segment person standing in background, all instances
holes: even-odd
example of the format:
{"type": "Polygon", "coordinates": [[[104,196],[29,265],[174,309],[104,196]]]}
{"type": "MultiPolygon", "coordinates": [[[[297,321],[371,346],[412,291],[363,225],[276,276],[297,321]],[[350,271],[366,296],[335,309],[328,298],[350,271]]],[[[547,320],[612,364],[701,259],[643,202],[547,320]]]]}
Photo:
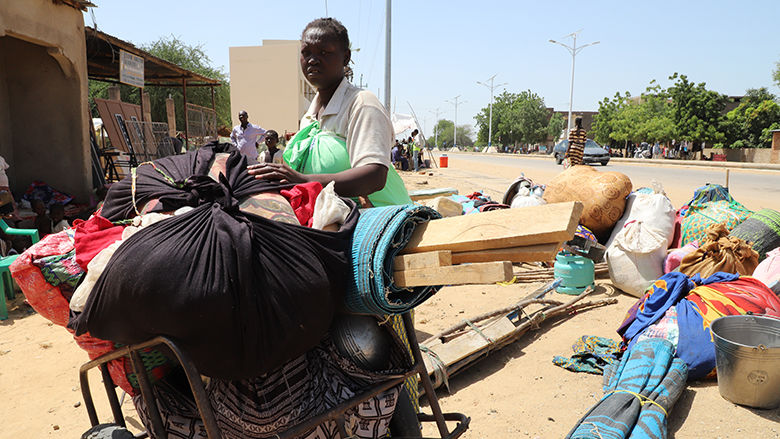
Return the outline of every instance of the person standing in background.
{"type": "Polygon", "coordinates": [[[582,117],[576,117],[575,122],[575,128],[571,129],[568,138],[568,146],[564,161],[564,168],[576,165],[581,165],[583,161],[584,148],[586,141],[586,132],[582,127],[582,117]]]}
{"type": "Polygon", "coordinates": [[[415,172],[419,171],[420,165],[420,154],[421,150],[420,141],[419,131],[417,129],[413,129],[409,142],[409,146],[412,151],[413,164],[415,172]]]}
{"type": "Polygon", "coordinates": [[[259,142],[264,141],[266,130],[257,125],[252,124],[248,122],[248,114],[245,110],[239,111],[239,118],[240,124],[234,127],[230,136],[232,144],[244,155],[251,159],[256,160],[259,154],[257,148],[259,142]]]}
{"type": "Polygon", "coordinates": [[[284,149],[277,148],[279,141],[278,133],[274,130],[268,130],[265,134],[265,143],[267,147],[267,150],[261,153],[258,159],[258,163],[275,163],[279,164],[283,163],[283,156],[284,149]]]}

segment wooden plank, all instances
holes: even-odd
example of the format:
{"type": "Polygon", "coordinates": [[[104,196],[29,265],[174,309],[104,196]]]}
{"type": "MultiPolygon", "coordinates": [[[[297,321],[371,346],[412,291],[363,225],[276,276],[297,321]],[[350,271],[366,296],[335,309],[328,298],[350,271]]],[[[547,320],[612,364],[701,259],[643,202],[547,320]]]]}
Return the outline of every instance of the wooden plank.
{"type": "MultiPolygon", "coordinates": [[[[472,330],[456,338],[445,343],[426,344],[427,347],[435,352],[438,359],[446,366],[450,366],[460,360],[461,360],[486,347],[489,343],[485,337],[497,341],[511,334],[516,328],[512,321],[504,316],[484,326],[481,331],[484,336],[472,330]]],[[[435,365],[431,364],[430,355],[424,355],[423,358],[429,373],[435,369],[435,365]]]]}
{"type": "Polygon", "coordinates": [[[449,251],[435,251],[431,252],[427,252],[397,256],[394,260],[394,270],[399,271],[448,266],[452,265],[452,253],[449,251]]]}
{"type": "Polygon", "coordinates": [[[435,220],[422,225],[417,228],[402,253],[415,253],[439,250],[449,250],[459,252],[528,246],[542,244],[558,243],[572,239],[584,207],[581,202],[566,202],[512,209],[506,209],[435,220]]]}
{"type": "Polygon", "coordinates": [[[553,243],[551,244],[542,244],[520,247],[513,247],[500,249],[482,250],[452,253],[452,264],[500,261],[509,261],[514,263],[525,262],[545,262],[554,260],[563,243],[553,243]]]}
{"type": "Polygon", "coordinates": [[[434,188],[432,189],[425,189],[413,191],[409,193],[409,195],[412,201],[416,201],[426,199],[435,198],[441,196],[447,196],[455,194],[458,194],[458,190],[454,188],[434,188]]]}
{"type": "Polygon", "coordinates": [[[471,264],[414,270],[394,271],[395,284],[400,287],[410,287],[432,285],[488,284],[498,282],[503,282],[511,280],[513,276],[513,268],[511,262],[503,261],[499,262],[492,262],[471,264]]]}
{"type": "Polygon", "coordinates": [[[463,205],[447,197],[440,196],[431,200],[424,200],[419,203],[430,207],[440,213],[442,217],[446,218],[448,217],[459,216],[463,214],[463,205]]]}

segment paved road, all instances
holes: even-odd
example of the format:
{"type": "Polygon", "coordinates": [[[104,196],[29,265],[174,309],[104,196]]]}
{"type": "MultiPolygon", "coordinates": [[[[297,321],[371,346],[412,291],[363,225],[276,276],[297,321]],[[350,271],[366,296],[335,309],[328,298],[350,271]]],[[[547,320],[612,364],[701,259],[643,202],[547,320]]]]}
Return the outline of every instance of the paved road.
{"type": "MultiPolygon", "coordinates": [[[[660,181],[676,206],[690,199],[695,188],[708,183],[726,184],[726,170],[703,167],[612,162],[605,167],[598,165],[594,166],[600,171],[614,171],[626,174],[632,181],[635,188],[650,185],[654,179],[660,181]]],[[[544,183],[560,172],[563,168],[555,163],[551,157],[534,157],[510,156],[499,154],[484,155],[470,154],[447,153],[452,167],[463,171],[484,173],[488,177],[510,173],[518,176],[522,171],[535,180],[544,183]]],[[[751,209],[770,208],[780,210],[780,172],[774,171],[731,169],[729,173],[729,189],[734,197],[751,209]]]]}

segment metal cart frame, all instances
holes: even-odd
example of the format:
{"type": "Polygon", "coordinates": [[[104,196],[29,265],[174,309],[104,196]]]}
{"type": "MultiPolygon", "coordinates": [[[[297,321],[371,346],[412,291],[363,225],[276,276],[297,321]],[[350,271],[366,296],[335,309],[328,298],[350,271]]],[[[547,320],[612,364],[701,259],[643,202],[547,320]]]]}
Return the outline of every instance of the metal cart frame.
{"type": "MultiPolygon", "coordinates": [[[[220,439],[221,434],[199,373],[190,358],[171,340],[165,337],[160,336],[148,341],[119,348],[81,366],[79,371],[81,390],[90,421],[93,427],[100,424],[92,397],[87,375],[90,370],[96,367],[100,369],[115,424],[126,427],[120,404],[107,365],[109,361],[126,356],[130,357],[133,369],[138,378],[142,397],[147,406],[151,420],[151,429],[158,438],[167,437],[150,381],[138,352],[143,349],[164,344],[171,350],[184,370],[209,439],[220,439]]],[[[422,357],[410,313],[408,312],[402,315],[406,333],[413,355],[413,364],[410,370],[402,374],[387,376],[386,380],[371,386],[361,393],[326,412],[294,426],[274,437],[281,439],[294,438],[326,421],[335,421],[341,437],[345,439],[349,437],[345,428],[345,412],[363,401],[402,383],[410,376],[418,375],[431,408],[432,414],[418,413],[418,422],[435,422],[441,439],[457,439],[468,429],[470,418],[460,413],[443,413],[422,357]],[[458,422],[450,433],[446,421],[458,422]]],[[[136,437],[149,437],[145,432],[136,437]]]]}

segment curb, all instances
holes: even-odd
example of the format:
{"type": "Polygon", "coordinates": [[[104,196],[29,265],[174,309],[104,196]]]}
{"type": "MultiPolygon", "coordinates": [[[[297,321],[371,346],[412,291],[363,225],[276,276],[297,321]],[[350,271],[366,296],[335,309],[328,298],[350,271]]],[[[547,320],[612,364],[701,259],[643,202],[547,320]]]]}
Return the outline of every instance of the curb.
{"type": "MultiPolygon", "coordinates": [[[[780,164],[760,163],[734,162],[718,162],[694,160],[677,160],[669,159],[665,160],[653,159],[638,159],[615,157],[611,157],[610,162],[642,164],[670,165],[675,166],[690,166],[727,169],[761,170],[780,171],[780,164]]],[[[518,154],[490,153],[494,155],[500,155],[503,157],[519,159],[521,158],[553,160],[551,155],[543,154],[518,154]]],[[[463,151],[458,152],[444,151],[438,151],[437,154],[470,155],[478,156],[487,154],[482,153],[463,151]]]]}

